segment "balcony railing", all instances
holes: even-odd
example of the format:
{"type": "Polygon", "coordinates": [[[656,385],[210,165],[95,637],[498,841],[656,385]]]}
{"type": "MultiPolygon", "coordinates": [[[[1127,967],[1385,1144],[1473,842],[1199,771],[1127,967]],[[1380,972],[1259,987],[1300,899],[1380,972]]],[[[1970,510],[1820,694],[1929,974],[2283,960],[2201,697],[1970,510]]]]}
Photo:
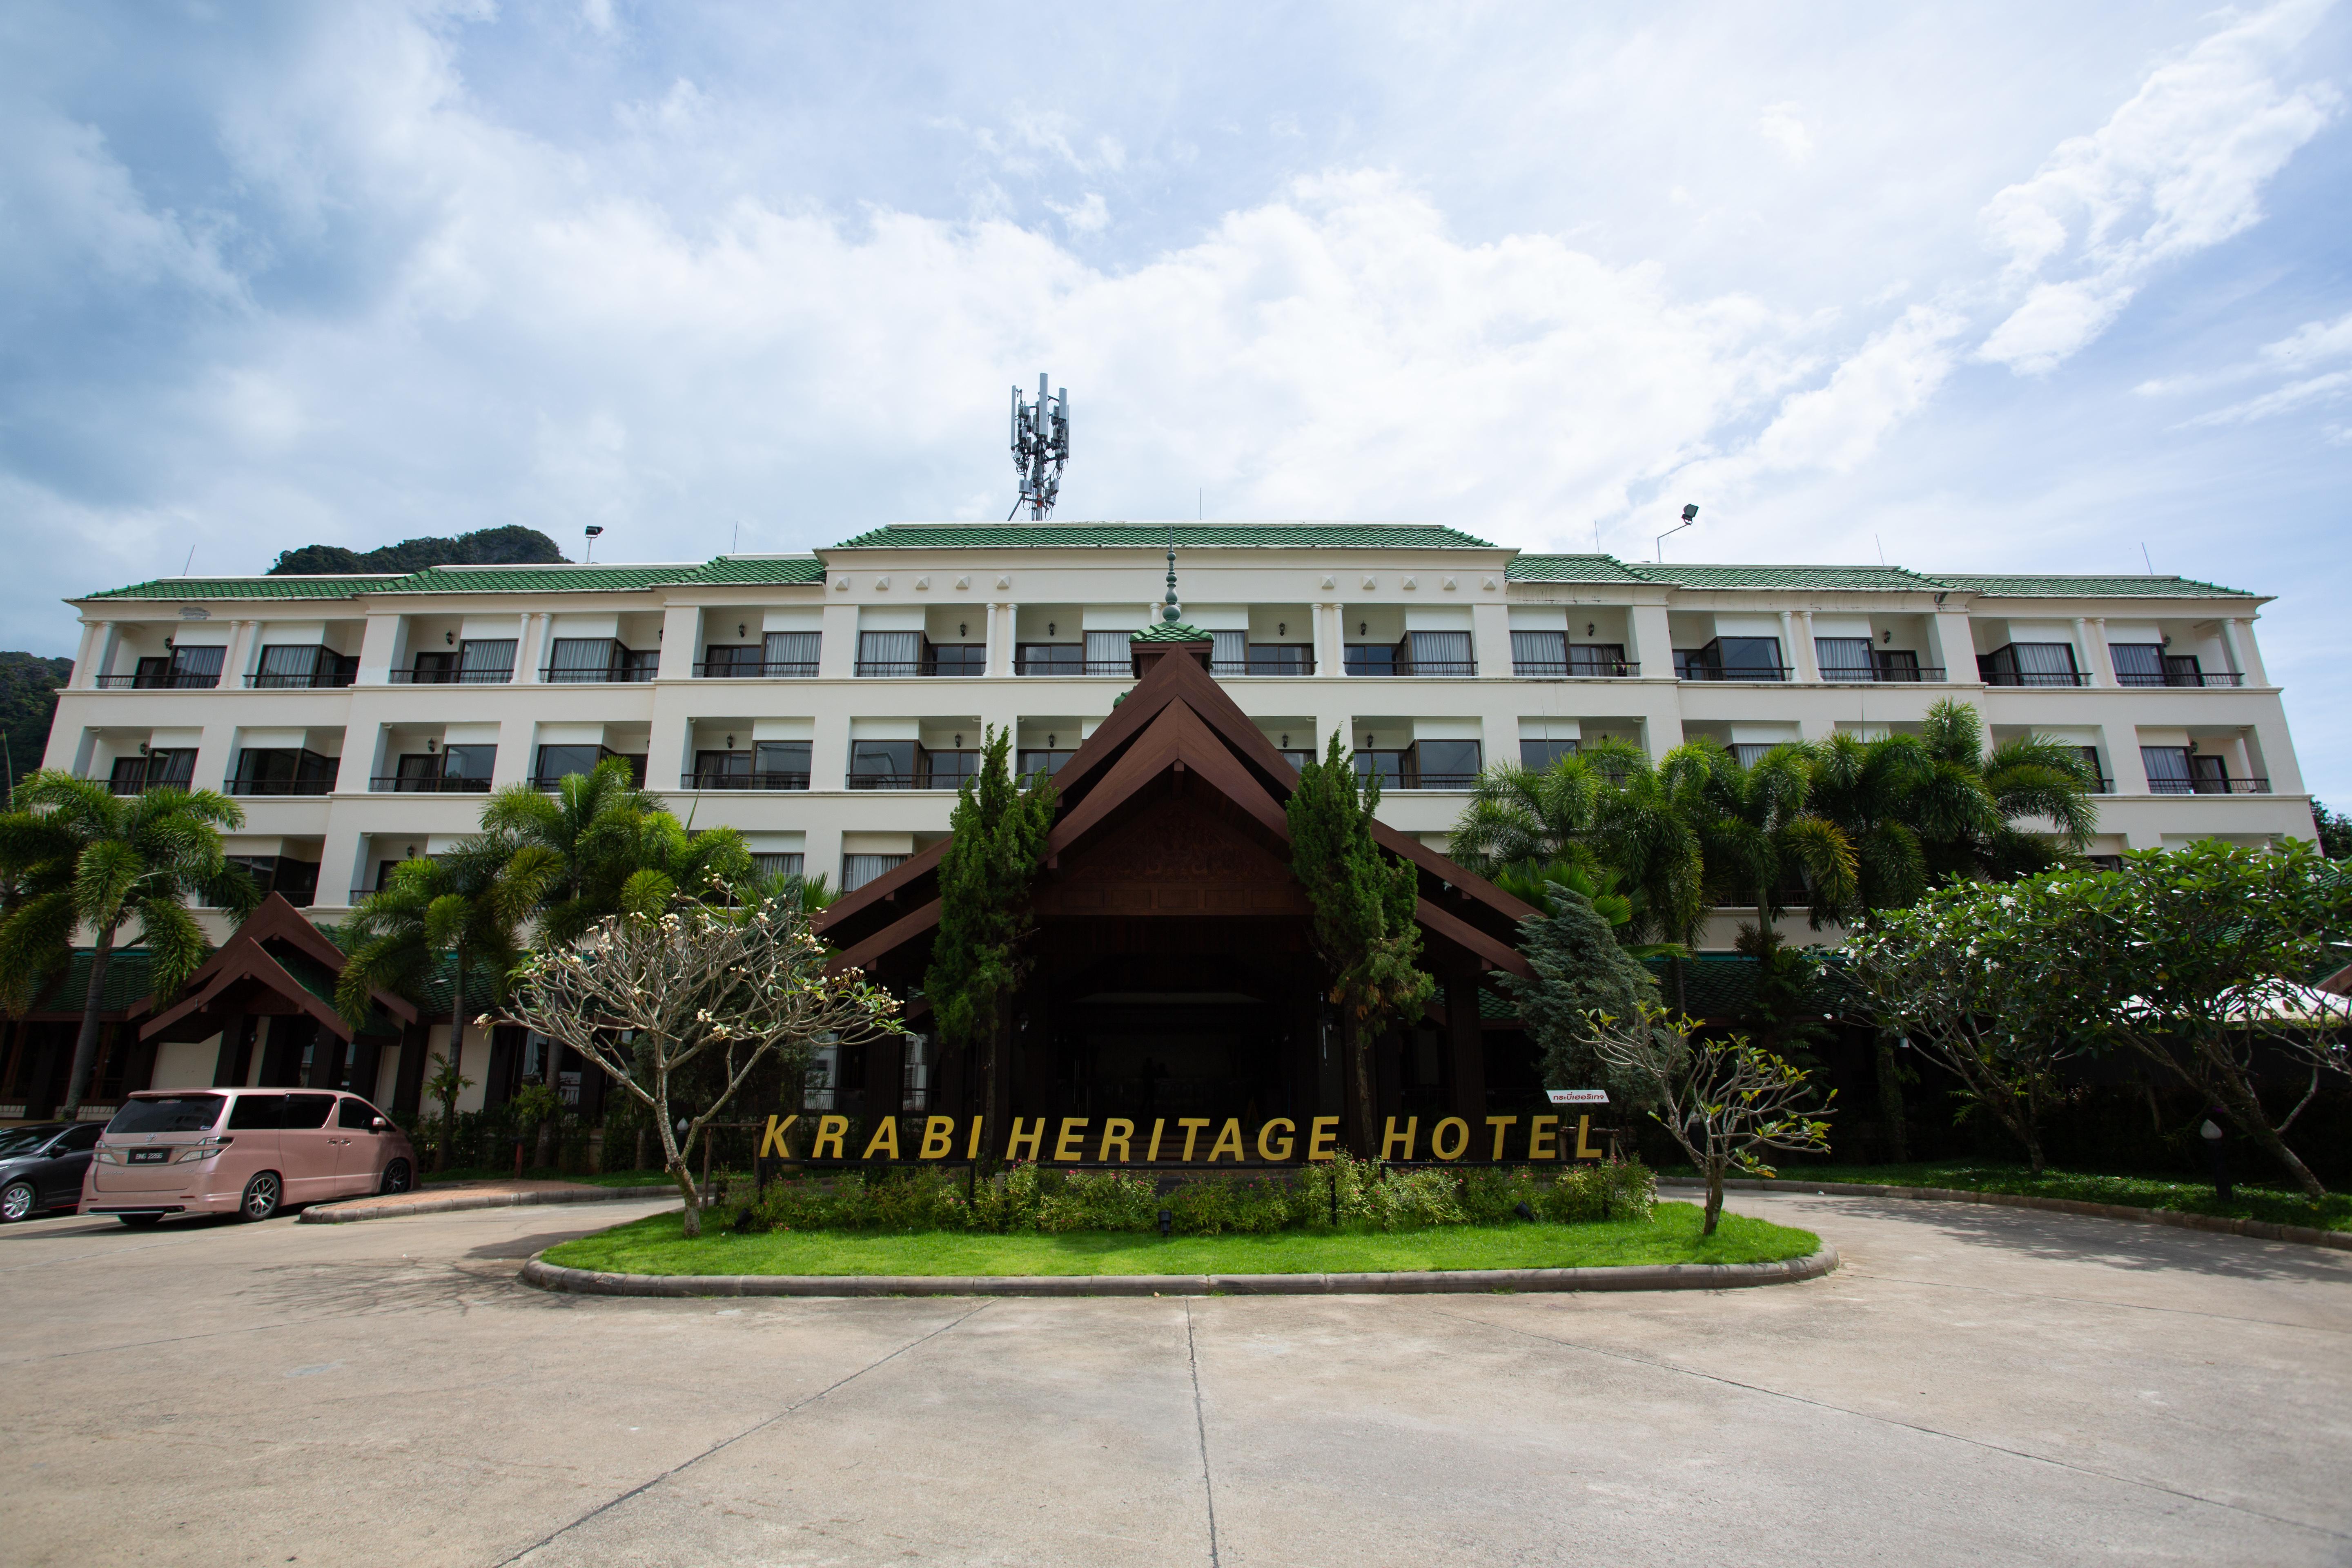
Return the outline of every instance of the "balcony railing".
{"type": "Polygon", "coordinates": [[[2116,794],[2115,781],[2111,778],[2103,775],[2093,781],[2091,791],[2094,795],[2106,795],[2116,794]]]}
{"type": "Polygon", "coordinates": [[[1345,673],[1352,677],[1390,678],[1459,677],[1474,676],[1478,672],[1475,660],[1447,661],[1399,659],[1391,663],[1375,664],[1349,664],[1345,673]]]}
{"type": "Polygon", "coordinates": [[[2143,673],[2117,674],[2118,684],[2126,687],[2236,687],[2243,685],[2246,678],[2241,672],[2169,671],[2160,675],[2143,673]]]}
{"type": "Polygon", "coordinates": [[[335,778],[331,775],[323,778],[281,779],[230,778],[226,784],[226,792],[232,795],[255,796],[315,796],[331,794],[335,786],[335,778]]]}
{"type": "Polygon", "coordinates": [[[339,669],[327,671],[271,673],[258,672],[244,676],[244,686],[255,689],[315,689],[345,688],[353,685],[357,671],[339,669]]]}
{"type": "Polygon", "coordinates": [[[1023,656],[1015,659],[1015,674],[1073,678],[1084,676],[1113,676],[1132,679],[1137,672],[1132,657],[1115,660],[1087,660],[1081,658],[1048,658],[1023,656]]]}
{"type": "Polygon", "coordinates": [[[2198,795],[2270,794],[2269,781],[2264,777],[2202,777],[2191,779],[2149,779],[2150,794],[2173,795],[2198,795]]]}
{"type": "Polygon", "coordinates": [[[1995,670],[1980,672],[1980,678],[1986,685],[1996,687],[2029,687],[2032,688],[2081,687],[2089,685],[2089,676],[2081,672],[2055,671],[2021,671],[1995,670]]]}
{"type": "Polygon", "coordinates": [[[103,675],[97,678],[97,687],[107,689],[209,689],[218,687],[220,676],[216,673],[181,673],[103,675]]]}
{"type": "Polygon", "coordinates": [[[1212,660],[1209,667],[1211,673],[1215,676],[1307,677],[1315,674],[1315,661],[1309,657],[1293,660],[1280,661],[1259,658],[1247,658],[1240,660],[1212,660]]]}
{"type": "Polygon", "coordinates": [[[511,668],[491,667],[477,668],[394,668],[387,672],[388,680],[394,684],[511,684],[513,672],[511,668]]]}
{"type": "Polygon", "coordinates": [[[985,674],[984,666],[960,662],[950,663],[926,659],[908,661],[856,661],[854,668],[855,676],[890,678],[936,676],[940,677],[976,677],[985,674]]]}
{"type": "Polygon", "coordinates": [[[488,793],[491,782],[486,777],[451,777],[404,775],[371,777],[370,787],[371,793],[488,793]]]}
{"type": "Polygon", "coordinates": [[[543,682],[553,684],[580,683],[641,683],[654,681],[657,673],[656,668],[650,665],[615,665],[588,668],[548,666],[541,668],[539,679],[543,682]]]}
{"type": "Polygon", "coordinates": [[[811,774],[807,772],[770,772],[743,773],[689,772],[681,775],[680,789],[701,791],[735,790],[749,791],[805,791],[811,787],[811,774]]]}
{"type": "Polygon", "coordinates": [[[1641,668],[1638,661],[1616,660],[1570,661],[1567,662],[1514,660],[1514,675],[1525,678],[1620,678],[1639,677],[1641,668]]]}
{"type": "Polygon", "coordinates": [[[814,678],[819,670],[815,661],[753,661],[748,662],[698,663],[692,666],[692,675],[698,679],[797,678],[814,678]]]}
{"type": "Polygon", "coordinates": [[[1794,674],[1794,668],[1786,666],[1724,666],[1703,664],[1688,664],[1676,672],[1678,679],[1696,681],[1788,682],[1794,674]]]}
{"type": "Polygon", "coordinates": [[[1820,673],[1820,681],[1829,684],[1913,683],[1942,683],[1947,676],[1943,667],[1903,666],[1865,668],[1853,667],[1823,667],[1820,673]]]}

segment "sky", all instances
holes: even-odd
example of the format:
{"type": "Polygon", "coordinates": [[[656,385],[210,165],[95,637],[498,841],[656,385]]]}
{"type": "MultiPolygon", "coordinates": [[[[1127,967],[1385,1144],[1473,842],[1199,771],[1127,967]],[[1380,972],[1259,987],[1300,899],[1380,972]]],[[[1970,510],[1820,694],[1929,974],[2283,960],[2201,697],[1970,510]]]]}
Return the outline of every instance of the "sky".
{"type": "Polygon", "coordinates": [[[615,561],[821,547],[887,521],[1003,518],[1013,501],[1007,388],[1047,373],[1071,394],[1074,448],[1057,517],[1436,521],[1514,546],[1650,556],[1685,502],[1702,515],[1662,549],[1676,561],[1891,563],[1929,572],[2177,573],[2275,596],[2258,629],[2314,790],[2352,804],[2347,500],[2352,468],[2352,5],[1130,5],[1083,14],[952,5],[635,5],[628,0],[352,4],[24,2],[0,13],[0,647],[72,652],[70,595],[176,573],[260,572],[280,550],[525,524],[615,561]]]}

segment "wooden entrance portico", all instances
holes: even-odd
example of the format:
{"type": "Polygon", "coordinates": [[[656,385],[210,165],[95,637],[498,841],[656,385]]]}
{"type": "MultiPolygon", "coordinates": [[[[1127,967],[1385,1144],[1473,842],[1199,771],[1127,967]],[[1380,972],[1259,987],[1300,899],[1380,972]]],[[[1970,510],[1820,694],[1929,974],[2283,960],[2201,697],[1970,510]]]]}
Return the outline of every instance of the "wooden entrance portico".
{"type": "MultiPolygon", "coordinates": [[[[872,1052],[858,1097],[868,1114],[926,1110],[1006,1118],[1068,1115],[1346,1116],[1349,1141],[1366,1146],[1342,1087],[1340,1022],[1326,998],[1329,978],[1310,941],[1310,903],[1292,872],[1286,803],[1299,775],[1209,673],[1207,637],[1180,625],[1155,626],[1135,637],[1139,681],[1054,778],[1061,798],[1034,892],[1033,974],[1019,1001],[996,1106],[979,1104],[980,1063],[942,1052],[918,1098],[887,1052],[872,1052]]],[[[1423,966],[1441,982],[1438,1003],[1384,1045],[1376,1119],[1407,1108],[1471,1118],[1486,1114],[1488,1070],[1478,999],[1483,976],[1528,971],[1512,943],[1528,907],[1412,838],[1376,825],[1377,842],[1415,867],[1423,966]],[[1436,1084],[1411,1069],[1405,1038],[1435,1028],[1442,1042],[1436,1084]]],[[[945,839],[834,904],[817,922],[841,956],[904,996],[919,989],[940,917],[938,871],[945,839]]],[[[918,998],[908,1014],[918,1031],[927,1006],[918,998]]]]}

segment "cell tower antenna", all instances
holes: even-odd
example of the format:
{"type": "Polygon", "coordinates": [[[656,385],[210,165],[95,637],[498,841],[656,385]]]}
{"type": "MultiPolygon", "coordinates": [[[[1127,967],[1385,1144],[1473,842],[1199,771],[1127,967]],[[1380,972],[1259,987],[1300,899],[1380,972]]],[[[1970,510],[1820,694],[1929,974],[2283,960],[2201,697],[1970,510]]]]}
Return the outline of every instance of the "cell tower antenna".
{"type": "Polygon", "coordinates": [[[1020,494],[1007,521],[1017,515],[1023,505],[1029,507],[1033,521],[1048,517],[1057,498],[1062,473],[1069,458],[1069,416],[1066,388],[1049,389],[1049,376],[1040,374],[1036,401],[1027,401],[1017,384],[1012,389],[1011,450],[1020,482],[1020,494]]]}

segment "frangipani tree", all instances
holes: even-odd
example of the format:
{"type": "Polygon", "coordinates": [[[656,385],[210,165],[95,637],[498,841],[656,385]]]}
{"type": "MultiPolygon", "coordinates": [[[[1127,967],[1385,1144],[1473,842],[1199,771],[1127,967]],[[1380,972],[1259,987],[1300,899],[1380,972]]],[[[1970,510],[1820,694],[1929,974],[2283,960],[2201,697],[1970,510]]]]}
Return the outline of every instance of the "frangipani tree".
{"type": "Polygon", "coordinates": [[[1658,1104],[1650,1113],[1675,1140],[1706,1183],[1703,1234],[1714,1235],[1721,1214],[1724,1176],[1733,1168],[1769,1178],[1775,1173],[1759,1156],[1761,1151],[1827,1152],[1831,1090],[1818,1102],[1803,1071],[1738,1034],[1704,1038],[1699,1021],[1645,1005],[1632,1017],[1591,1014],[1593,1049],[1608,1069],[1648,1083],[1658,1104]]]}
{"type": "Polygon", "coordinates": [[[724,910],[692,906],[656,916],[610,915],[571,942],[533,952],[516,973],[514,996],[500,1020],[540,1032],[593,1062],[651,1111],[667,1168],[685,1199],[684,1235],[700,1234],[699,1197],[684,1152],[724,1110],[756,1068],[772,1056],[782,1058],[787,1081],[797,1080],[820,1038],[854,1045],[904,1032],[895,998],[854,969],[827,973],[827,952],[796,902],[778,900],[735,919],[724,910]],[[682,1072],[716,1066],[720,1088],[679,1133],[671,1091],[682,1072]]]}

